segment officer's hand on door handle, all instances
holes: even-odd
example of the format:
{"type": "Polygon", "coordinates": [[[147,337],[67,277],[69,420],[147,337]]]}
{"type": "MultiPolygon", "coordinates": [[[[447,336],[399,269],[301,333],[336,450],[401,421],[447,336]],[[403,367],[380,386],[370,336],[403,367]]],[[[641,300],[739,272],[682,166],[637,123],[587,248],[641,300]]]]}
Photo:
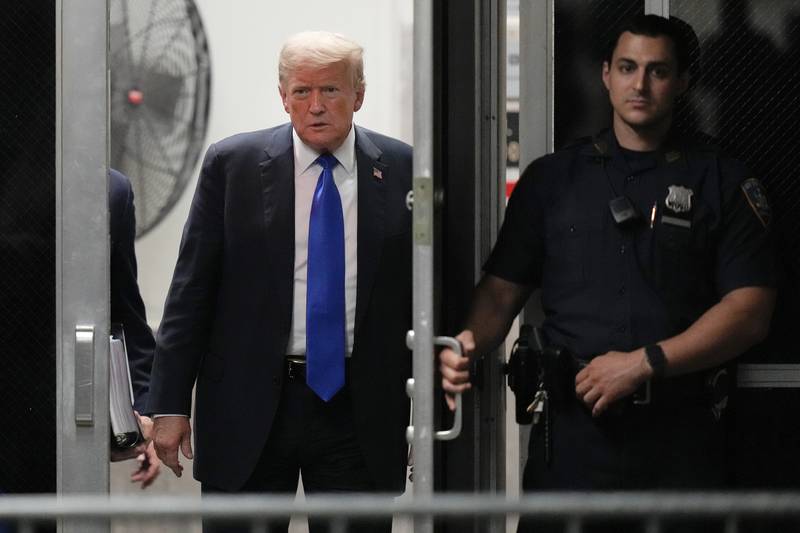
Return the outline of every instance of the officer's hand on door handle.
{"type": "Polygon", "coordinates": [[[464,392],[472,387],[470,380],[470,362],[474,353],[475,345],[473,333],[469,330],[465,330],[455,337],[461,343],[464,356],[458,354],[453,350],[446,347],[439,353],[440,369],[442,376],[442,386],[446,394],[446,401],[451,411],[456,409],[455,394],[464,392]]]}

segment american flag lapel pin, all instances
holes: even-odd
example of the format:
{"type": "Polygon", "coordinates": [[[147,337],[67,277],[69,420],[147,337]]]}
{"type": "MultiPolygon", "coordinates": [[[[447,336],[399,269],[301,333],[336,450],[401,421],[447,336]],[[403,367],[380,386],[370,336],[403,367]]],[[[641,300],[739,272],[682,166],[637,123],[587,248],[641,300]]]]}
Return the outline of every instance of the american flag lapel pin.
{"type": "Polygon", "coordinates": [[[379,180],[382,180],[383,178],[382,171],[375,167],[373,167],[373,177],[374,177],[379,180]]]}

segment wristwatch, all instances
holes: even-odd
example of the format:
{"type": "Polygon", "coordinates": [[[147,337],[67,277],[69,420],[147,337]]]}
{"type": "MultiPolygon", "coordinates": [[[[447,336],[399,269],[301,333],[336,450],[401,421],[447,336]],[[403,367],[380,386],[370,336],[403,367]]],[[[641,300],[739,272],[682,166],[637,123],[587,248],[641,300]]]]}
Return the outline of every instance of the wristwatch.
{"type": "Polygon", "coordinates": [[[665,374],[667,365],[667,361],[663,349],[657,344],[652,344],[644,347],[644,350],[647,361],[653,370],[653,378],[662,378],[665,374]]]}

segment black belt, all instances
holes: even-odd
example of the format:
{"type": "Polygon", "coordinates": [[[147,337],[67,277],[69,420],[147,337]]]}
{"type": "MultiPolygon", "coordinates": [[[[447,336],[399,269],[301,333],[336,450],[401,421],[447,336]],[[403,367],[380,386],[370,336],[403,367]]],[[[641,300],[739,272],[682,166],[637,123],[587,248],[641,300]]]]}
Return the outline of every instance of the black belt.
{"type": "MultiPolygon", "coordinates": [[[[288,380],[299,380],[305,382],[306,376],[306,363],[305,356],[292,356],[290,355],[285,357],[284,364],[285,374],[288,380]]],[[[345,358],[345,367],[346,377],[348,372],[350,358],[345,358]]]]}

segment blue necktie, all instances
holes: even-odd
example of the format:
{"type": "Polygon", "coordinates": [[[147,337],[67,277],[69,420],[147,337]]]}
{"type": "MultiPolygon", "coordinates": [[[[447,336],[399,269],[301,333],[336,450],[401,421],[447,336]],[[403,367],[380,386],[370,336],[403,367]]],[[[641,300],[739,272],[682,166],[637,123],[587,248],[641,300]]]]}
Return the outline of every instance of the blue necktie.
{"type": "Polygon", "coordinates": [[[329,401],[344,384],[344,365],[346,338],[344,225],[341,201],[333,176],[333,169],[339,162],[330,154],[323,154],[315,161],[324,168],[318,180],[312,202],[309,226],[307,273],[306,346],[307,371],[306,378],[308,386],[324,401],[329,401]]]}

